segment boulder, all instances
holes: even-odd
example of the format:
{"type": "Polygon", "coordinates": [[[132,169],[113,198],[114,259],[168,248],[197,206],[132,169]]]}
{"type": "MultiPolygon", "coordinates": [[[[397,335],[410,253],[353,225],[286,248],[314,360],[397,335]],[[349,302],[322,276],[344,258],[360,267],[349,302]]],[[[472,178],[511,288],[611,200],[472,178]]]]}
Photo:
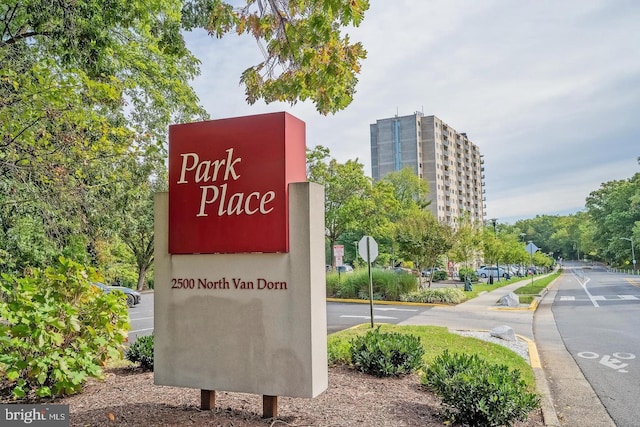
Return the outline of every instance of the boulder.
{"type": "Polygon", "coordinates": [[[490,330],[490,336],[498,338],[508,341],[516,341],[517,339],[514,331],[511,327],[504,325],[496,327],[490,330]]]}
{"type": "Polygon", "coordinates": [[[517,307],[520,305],[519,298],[515,293],[512,292],[506,295],[505,295],[500,298],[500,305],[502,306],[513,307],[517,307]]]}

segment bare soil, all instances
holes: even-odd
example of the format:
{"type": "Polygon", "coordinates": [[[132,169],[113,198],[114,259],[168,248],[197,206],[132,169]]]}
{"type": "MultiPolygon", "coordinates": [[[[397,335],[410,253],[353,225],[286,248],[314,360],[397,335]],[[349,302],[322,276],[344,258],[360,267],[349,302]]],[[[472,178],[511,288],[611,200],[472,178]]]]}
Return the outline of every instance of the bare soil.
{"type": "MultiPolygon", "coordinates": [[[[438,416],[441,408],[439,399],[421,386],[418,375],[411,375],[400,378],[378,378],[364,374],[347,367],[329,368],[329,385],[327,390],[314,399],[278,397],[278,417],[262,419],[262,396],[241,393],[216,392],[216,410],[200,411],[200,390],[153,385],[153,373],[130,368],[108,370],[104,381],[90,380],[81,394],[56,400],[50,403],[70,404],[71,426],[187,426],[249,427],[258,426],[280,427],[293,426],[363,426],[367,427],[392,426],[439,426],[448,425],[438,416]]],[[[544,426],[540,411],[533,411],[526,422],[514,424],[518,427],[544,426]]]]}

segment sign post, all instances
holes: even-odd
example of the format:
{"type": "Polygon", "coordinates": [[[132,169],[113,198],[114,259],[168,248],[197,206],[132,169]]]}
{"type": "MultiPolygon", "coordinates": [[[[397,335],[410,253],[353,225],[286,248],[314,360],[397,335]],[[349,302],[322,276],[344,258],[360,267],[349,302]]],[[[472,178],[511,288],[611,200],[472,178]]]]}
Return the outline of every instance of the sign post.
{"type": "Polygon", "coordinates": [[[370,316],[371,328],[375,327],[374,326],[373,301],[373,294],[372,277],[371,264],[376,258],[378,254],[378,245],[374,238],[370,236],[364,236],[358,243],[359,254],[368,264],[369,285],[370,299],[370,316]]]}
{"type": "Polygon", "coordinates": [[[335,245],[333,246],[334,258],[334,263],[338,273],[338,283],[340,283],[340,278],[341,272],[339,268],[337,268],[343,265],[344,247],[344,245],[335,245]]]}

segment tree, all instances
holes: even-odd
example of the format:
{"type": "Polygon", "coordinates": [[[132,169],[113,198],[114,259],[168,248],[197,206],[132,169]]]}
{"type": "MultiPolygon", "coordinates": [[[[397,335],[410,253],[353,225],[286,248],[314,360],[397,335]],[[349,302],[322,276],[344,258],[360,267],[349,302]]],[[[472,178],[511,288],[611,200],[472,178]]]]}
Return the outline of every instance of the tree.
{"type": "Polygon", "coordinates": [[[123,165],[123,169],[127,171],[131,176],[128,181],[135,185],[122,187],[114,195],[114,210],[117,214],[118,228],[118,235],[130,250],[133,256],[137,270],[137,277],[136,288],[141,291],[145,285],[146,275],[153,263],[154,257],[154,194],[158,192],[167,190],[167,179],[165,165],[155,165],[151,163],[144,163],[134,160],[130,160],[127,165],[123,165]]]}
{"type": "Polygon", "coordinates": [[[351,43],[349,36],[343,32],[343,27],[360,24],[369,5],[368,0],[248,0],[243,8],[237,8],[220,0],[187,0],[183,9],[183,22],[186,29],[205,28],[211,36],[220,37],[234,30],[237,34],[248,34],[265,43],[263,51],[266,60],[242,72],[241,83],[245,85],[247,101],[252,104],[260,98],[266,102],[283,101],[293,104],[299,100],[311,99],[321,114],[334,113],[347,107],[353,98],[361,61],[366,57],[366,52],[360,43],[351,43]]]}
{"type": "MultiPolygon", "coordinates": [[[[358,222],[363,218],[362,211],[364,203],[371,198],[372,189],[371,180],[364,175],[363,165],[356,160],[349,160],[343,164],[338,163],[335,159],[329,159],[329,154],[325,147],[316,147],[315,149],[307,152],[307,158],[312,160],[308,168],[308,180],[324,185],[325,195],[325,232],[331,252],[334,245],[346,231],[355,227],[358,222]]],[[[333,259],[333,252],[330,257],[333,259]]]]}
{"type": "MultiPolygon", "coordinates": [[[[142,157],[155,153],[163,153],[167,126],[170,122],[206,117],[189,82],[198,73],[198,61],[185,47],[180,31],[180,4],[166,0],[100,3],[85,0],[52,2],[42,0],[10,1],[0,10],[0,61],[3,65],[0,71],[0,186],[11,190],[0,195],[1,239],[10,239],[22,217],[31,217],[32,230],[45,238],[43,244],[50,248],[49,255],[67,250],[79,236],[86,236],[87,247],[105,225],[96,223],[105,189],[122,178],[113,166],[123,159],[142,157]]],[[[28,265],[41,265],[47,262],[46,258],[10,260],[3,268],[21,269],[28,265]]],[[[75,260],[87,253],[75,253],[75,260]]]]}
{"type": "Polygon", "coordinates": [[[524,244],[520,240],[519,235],[511,234],[501,234],[501,240],[503,247],[502,256],[502,260],[505,264],[512,265],[516,264],[523,265],[527,263],[529,259],[524,244]]]}
{"type": "Polygon", "coordinates": [[[587,212],[592,221],[594,230],[593,235],[594,243],[603,250],[605,256],[620,262],[623,254],[631,259],[631,246],[619,238],[624,237],[636,239],[640,237],[640,179],[640,173],[636,173],[632,178],[625,180],[612,181],[603,183],[599,189],[591,192],[586,201],[587,212]]]}
{"type": "MultiPolygon", "coordinates": [[[[413,215],[405,217],[397,226],[397,239],[399,248],[402,254],[414,261],[415,265],[419,268],[429,267],[433,267],[439,264],[440,258],[446,254],[453,246],[452,231],[450,227],[445,224],[439,223],[435,217],[429,212],[422,210],[413,215]]],[[[429,288],[431,285],[431,276],[429,276],[429,288]]]]}
{"type": "Polygon", "coordinates": [[[488,227],[484,227],[482,231],[483,254],[485,263],[491,264],[495,264],[501,260],[503,250],[501,240],[498,239],[492,228],[488,227]]]}
{"type": "Polygon", "coordinates": [[[394,196],[393,187],[386,182],[380,181],[372,184],[368,197],[361,197],[354,201],[354,205],[355,209],[354,214],[356,221],[351,224],[349,230],[355,232],[361,236],[366,235],[371,235],[376,239],[379,245],[379,256],[382,261],[385,257],[386,253],[393,252],[392,247],[394,235],[394,222],[399,218],[400,204],[394,196]]]}
{"type": "Polygon", "coordinates": [[[431,203],[427,198],[429,190],[426,181],[418,177],[411,169],[407,167],[397,172],[388,173],[382,180],[392,184],[394,191],[394,195],[400,204],[402,209],[406,211],[410,211],[416,208],[423,209],[431,203]]]}
{"type": "Polygon", "coordinates": [[[469,263],[478,254],[481,249],[482,243],[482,233],[480,225],[473,222],[468,212],[457,219],[456,227],[454,230],[454,242],[453,246],[449,252],[449,258],[456,262],[463,262],[467,270],[469,267],[469,263]]]}

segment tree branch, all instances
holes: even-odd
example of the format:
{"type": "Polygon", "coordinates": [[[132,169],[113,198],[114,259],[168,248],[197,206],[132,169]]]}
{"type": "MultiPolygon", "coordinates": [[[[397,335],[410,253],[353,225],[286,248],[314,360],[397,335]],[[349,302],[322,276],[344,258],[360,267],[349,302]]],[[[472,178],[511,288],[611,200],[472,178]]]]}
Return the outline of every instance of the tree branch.
{"type": "Polygon", "coordinates": [[[0,42],[0,48],[8,46],[16,43],[21,40],[37,36],[49,36],[53,34],[52,32],[45,32],[29,31],[27,32],[21,33],[14,36],[11,36],[8,40],[0,42]]]}

